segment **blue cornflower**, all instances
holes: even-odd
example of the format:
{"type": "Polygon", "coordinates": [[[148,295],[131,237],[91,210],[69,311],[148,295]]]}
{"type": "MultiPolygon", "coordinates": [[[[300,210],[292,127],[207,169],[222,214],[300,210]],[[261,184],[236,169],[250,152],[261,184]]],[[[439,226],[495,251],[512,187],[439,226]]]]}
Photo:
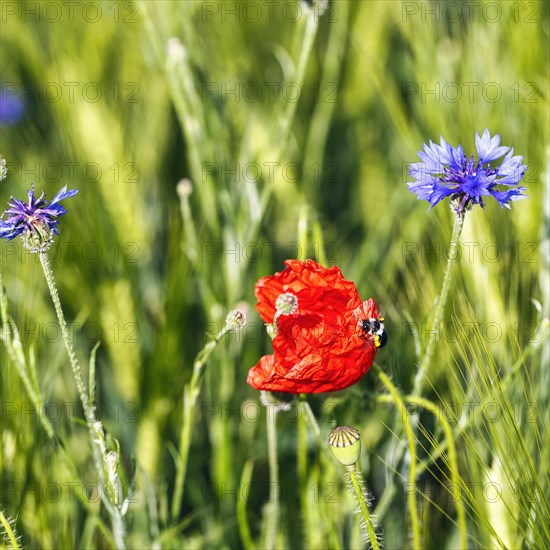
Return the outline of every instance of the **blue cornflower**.
{"type": "Polygon", "coordinates": [[[77,194],[78,190],[67,190],[67,186],[63,187],[48,205],[43,191],[38,200],[34,193],[34,184],[31,190],[28,190],[28,204],[13,197],[8,204],[10,208],[4,212],[0,218],[0,237],[10,240],[21,234],[24,246],[32,252],[43,252],[47,250],[53,241],[53,234],[59,235],[57,218],[67,212],[59,203],[63,200],[77,194]],[[5,220],[1,219],[8,215],[5,220]]]}
{"type": "Polygon", "coordinates": [[[498,145],[501,137],[497,134],[491,138],[489,131],[485,129],[481,138],[476,132],[476,144],[478,160],[472,155],[469,159],[464,153],[462,146],[455,148],[450,145],[441,137],[439,146],[430,141],[429,146],[423,143],[424,151],[419,151],[418,155],[422,162],[414,163],[409,166],[409,174],[417,180],[407,183],[409,189],[417,195],[419,199],[426,200],[431,204],[430,209],[446,197],[450,197],[454,209],[459,213],[478,204],[484,207],[483,197],[493,196],[498,202],[500,206],[510,208],[509,202],[519,200],[527,196],[521,193],[527,188],[516,186],[523,177],[527,166],[522,164],[523,156],[513,156],[513,148],[498,145]],[[504,156],[499,166],[494,162],[504,156]],[[500,190],[498,186],[505,186],[500,190]]]}
{"type": "Polygon", "coordinates": [[[9,89],[4,84],[0,84],[0,125],[11,125],[17,123],[23,116],[25,107],[21,99],[9,89]]]}

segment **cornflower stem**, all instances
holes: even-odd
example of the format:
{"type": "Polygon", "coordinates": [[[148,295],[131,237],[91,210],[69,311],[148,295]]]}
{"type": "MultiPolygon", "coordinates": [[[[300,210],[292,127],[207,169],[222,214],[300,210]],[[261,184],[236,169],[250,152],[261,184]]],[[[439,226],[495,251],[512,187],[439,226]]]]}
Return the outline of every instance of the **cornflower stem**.
{"type": "Polygon", "coordinates": [[[39,257],[48,286],[61,330],[63,339],[69,358],[70,363],[85,416],[86,422],[90,428],[95,419],[95,412],[90,405],[88,395],[83,380],[80,366],[77,359],[70,337],[53,274],[47,252],[40,252],[39,257]]]}
{"type": "MultiPolygon", "coordinates": [[[[25,358],[23,354],[18,330],[16,325],[8,315],[7,306],[7,300],[4,293],[2,273],[0,271],[0,318],[2,326],[8,328],[2,334],[1,338],[5,345],[10,359],[21,379],[25,390],[34,407],[40,423],[54,447],[59,452],[67,467],[74,479],[79,479],[77,468],[61,441],[56,434],[50,420],[43,412],[43,401],[38,388],[31,380],[25,358]]],[[[92,508],[88,499],[84,497],[84,488],[75,493],[83,506],[94,519],[98,527],[109,544],[115,545],[112,535],[103,521],[92,508]]]]}
{"type": "Polygon", "coordinates": [[[184,485],[187,469],[194,415],[194,407],[200,394],[201,382],[208,361],[214,349],[226,333],[231,329],[226,325],[212,341],[208,342],[196,357],[193,366],[193,373],[189,384],[185,385],[183,392],[183,416],[178,459],[176,466],[176,475],[175,488],[172,503],[172,518],[175,522],[180,515],[184,492],[184,485]]]}
{"type": "Polygon", "coordinates": [[[278,410],[275,406],[267,406],[266,422],[268,449],[268,456],[270,479],[270,496],[267,520],[266,535],[266,548],[269,550],[275,549],[275,540],[277,529],[279,510],[279,489],[277,447],[277,439],[276,422],[278,410]]]}
{"type": "MultiPolygon", "coordinates": [[[[430,336],[427,344],[415,378],[412,393],[410,397],[421,397],[431,364],[435,349],[435,345],[439,339],[439,329],[449,294],[453,271],[458,255],[458,246],[464,223],[465,217],[465,212],[456,213],[450,243],[446,269],[441,290],[437,299],[430,336]]],[[[413,444],[414,446],[414,434],[418,424],[419,416],[416,411],[406,423],[405,426],[408,433],[408,426],[412,427],[413,444]]],[[[416,459],[416,453],[412,454],[412,448],[409,444],[409,453],[411,466],[416,459]]],[[[400,462],[405,454],[405,450],[403,450],[396,459],[396,463],[400,462]]],[[[389,506],[390,497],[384,502],[384,506],[389,506]]],[[[376,372],[381,373],[378,367],[376,372]]],[[[387,381],[392,384],[388,377],[387,381]]],[[[396,397],[400,398],[398,392],[396,397]]],[[[411,478],[410,471],[409,472],[409,478],[411,478]]]]}
{"type": "Polygon", "coordinates": [[[354,494],[364,521],[367,532],[371,545],[372,550],[379,550],[379,546],[370,514],[367,501],[366,501],[360,481],[358,471],[357,473],[356,465],[346,466],[346,469],[350,479],[354,494]]]}
{"type": "Polygon", "coordinates": [[[99,434],[102,429],[96,418],[94,405],[90,401],[82,376],[82,372],[71,340],[61,304],[49,258],[47,252],[39,252],[39,257],[54,306],[73,373],[89,433],[94,461],[103,490],[102,499],[110,516],[116,548],[125,549],[125,526],[123,514],[112,498],[114,488],[105,474],[104,461],[105,450],[100,448],[99,434]]]}
{"type": "Polygon", "coordinates": [[[463,227],[466,213],[462,212],[456,214],[450,243],[446,269],[441,290],[437,300],[430,336],[418,371],[415,378],[412,395],[417,396],[421,395],[426,378],[429,371],[434,353],[436,343],[439,339],[440,327],[448,297],[452,278],[453,270],[457,260],[459,240],[463,227]]]}

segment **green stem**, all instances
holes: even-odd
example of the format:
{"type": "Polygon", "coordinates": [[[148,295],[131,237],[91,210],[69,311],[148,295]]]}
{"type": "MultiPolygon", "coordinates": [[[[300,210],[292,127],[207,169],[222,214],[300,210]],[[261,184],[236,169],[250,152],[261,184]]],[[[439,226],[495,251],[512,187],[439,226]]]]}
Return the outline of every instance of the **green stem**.
{"type": "Polygon", "coordinates": [[[305,415],[305,417],[314,433],[321,443],[325,443],[324,442],[321,437],[321,431],[317,421],[309,404],[305,399],[301,399],[298,403],[298,406],[305,415]]]}
{"type": "Polygon", "coordinates": [[[268,448],[268,455],[270,478],[270,497],[268,510],[266,534],[266,548],[269,550],[275,549],[275,540],[277,529],[279,510],[279,487],[278,470],[277,447],[277,442],[276,421],[278,410],[275,406],[268,406],[266,409],[266,421],[268,448]]]}
{"type": "Polygon", "coordinates": [[[418,371],[415,378],[412,395],[416,396],[421,395],[431,364],[435,348],[435,344],[439,341],[440,331],[440,327],[448,298],[452,277],[454,267],[457,261],[459,240],[463,228],[465,217],[464,213],[457,213],[455,219],[449,249],[449,253],[447,259],[447,264],[441,291],[438,297],[429,339],[418,371]]]}
{"type": "MultiPolygon", "coordinates": [[[[302,414],[299,414],[297,420],[297,471],[300,490],[302,495],[306,494],[308,478],[308,434],[306,417],[302,414]]],[[[302,524],[305,546],[310,547],[310,532],[308,528],[310,524],[310,513],[307,499],[301,497],[300,504],[302,519],[302,524]]],[[[301,413],[302,409],[299,407],[298,412],[301,413]]]]}
{"type": "MultiPolygon", "coordinates": [[[[455,217],[447,261],[447,265],[441,290],[438,297],[434,314],[432,328],[429,339],[427,344],[415,378],[412,393],[413,396],[420,396],[422,392],[431,364],[435,349],[435,345],[439,340],[439,331],[449,293],[453,270],[455,264],[458,256],[458,246],[465,219],[465,213],[457,214],[455,217]]],[[[415,413],[412,417],[411,425],[415,426],[418,422],[418,414],[415,413]]],[[[396,464],[402,460],[405,451],[403,450],[395,459],[396,464]]],[[[384,505],[389,507],[390,498],[384,500],[384,505]]]]}
{"type": "Polygon", "coordinates": [[[102,489],[102,499],[110,516],[115,544],[118,549],[125,549],[125,525],[123,516],[120,509],[112,499],[113,488],[104,471],[105,458],[104,449],[99,448],[98,433],[102,428],[95,415],[95,408],[89,398],[82,376],[82,372],[69,334],[68,327],[63,311],[47,252],[39,252],[39,257],[52,299],[75,380],[89,433],[95,466],[99,477],[102,489]]]}
{"type": "Polygon", "coordinates": [[[176,467],[176,475],[175,488],[172,503],[172,519],[175,521],[179,516],[181,509],[184,491],[184,484],[186,475],[191,439],[194,414],[194,407],[200,393],[201,381],[203,375],[208,361],[213,351],[222,338],[229,330],[230,330],[226,325],[216,337],[213,341],[208,342],[204,348],[200,351],[195,360],[193,367],[193,373],[190,383],[184,387],[183,396],[183,415],[178,460],[176,467]]]}
{"type": "Polygon", "coordinates": [[[237,504],[237,514],[239,530],[244,548],[247,550],[253,550],[255,547],[248,522],[247,513],[248,496],[250,492],[248,489],[251,483],[253,471],[253,462],[249,460],[244,465],[240,481],[239,487],[241,498],[238,499],[237,504]]]}
{"type": "Polygon", "coordinates": [[[86,422],[90,428],[95,420],[95,410],[91,407],[85,386],[83,380],[80,366],[77,359],[69,333],[67,324],[65,319],[51,266],[47,252],[40,252],[39,257],[53,302],[67,352],[81,402],[85,416],[86,422]]]}
{"type": "Polygon", "coordinates": [[[346,467],[349,475],[356,499],[358,504],[366,527],[372,550],[378,550],[380,549],[368,507],[358,476],[355,465],[346,467]]]}
{"type": "MultiPolygon", "coordinates": [[[[299,57],[292,80],[303,89],[302,85],[304,80],[306,67],[318,28],[317,15],[312,11],[306,14],[306,24],[299,57]]],[[[281,119],[280,128],[280,137],[284,147],[289,139],[290,129],[294,116],[297,107],[298,101],[286,101],[284,113],[281,119]]]]}
{"type": "MultiPolygon", "coordinates": [[[[407,436],[410,457],[409,474],[409,487],[416,487],[416,463],[417,459],[415,441],[415,437],[413,427],[408,415],[402,415],[402,418],[407,436]]],[[[411,521],[411,526],[413,538],[413,548],[420,548],[420,532],[416,499],[416,490],[412,491],[407,491],[407,497],[411,521]]],[[[398,391],[389,378],[376,364],[373,368],[378,377],[388,390],[399,412],[400,411],[405,411],[404,404],[398,391]]]]}

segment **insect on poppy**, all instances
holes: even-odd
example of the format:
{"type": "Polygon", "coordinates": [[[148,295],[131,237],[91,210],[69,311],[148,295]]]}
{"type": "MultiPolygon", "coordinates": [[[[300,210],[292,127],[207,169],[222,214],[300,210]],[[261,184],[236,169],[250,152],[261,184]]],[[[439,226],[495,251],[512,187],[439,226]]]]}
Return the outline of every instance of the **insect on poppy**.
{"type": "Polygon", "coordinates": [[[356,318],[360,333],[360,337],[366,340],[372,337],[376,348],[380,348],[385,346],[388,339],[384,324],[384,317],[379,317],[370,299],[369,301],[364,302],[353,311],[353,316],[356,318]]]}

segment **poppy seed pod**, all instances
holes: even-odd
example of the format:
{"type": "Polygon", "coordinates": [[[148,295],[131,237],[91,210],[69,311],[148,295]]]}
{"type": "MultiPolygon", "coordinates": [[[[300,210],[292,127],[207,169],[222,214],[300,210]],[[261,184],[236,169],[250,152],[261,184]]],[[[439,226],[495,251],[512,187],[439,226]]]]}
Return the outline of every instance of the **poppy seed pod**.
{"type": "Polygon", "coordinates": [[[358,461],[360,455],[361,447],[360,435],[358,430],[352,427],[346,426],[340,426],[331,431],[328,440],[332,453],[339,462],[347,467],[352,466],[358,461]]]}

